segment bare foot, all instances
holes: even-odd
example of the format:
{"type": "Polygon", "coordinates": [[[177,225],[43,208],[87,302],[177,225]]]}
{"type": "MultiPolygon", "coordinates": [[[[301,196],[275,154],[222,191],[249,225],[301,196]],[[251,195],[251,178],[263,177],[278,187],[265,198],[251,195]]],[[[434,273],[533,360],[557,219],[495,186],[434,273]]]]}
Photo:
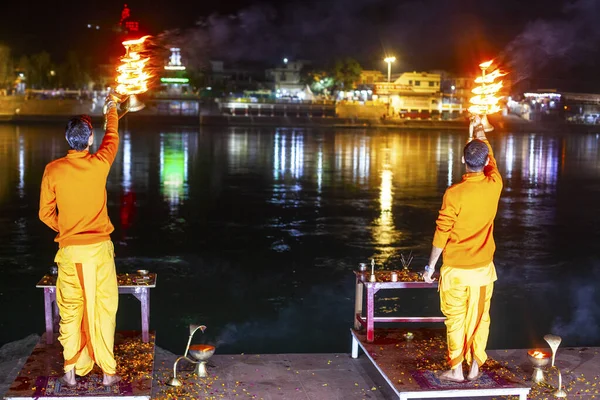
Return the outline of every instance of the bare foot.
{"type": "Polygon", "coordinates": [[[104,374],[102,384],[105,386],[111,386],[121,381],[121,377],[118,375],[110,375],[104,374]]]}
{"type": "Polygon", "coordinates": [[[461,365],[453,369],[446,371],[439,375],[439,379],[443,381],[457,382],[458,383],[464,382],[464,377],[461,365]]]}
{"type": "Polygon", "coordinates": [[[61,382],[65,384],[70,387],[73,387],[77,385],[77,382],[75,376],[75,370],[73,369],[67,372],[66,372],[64,376],[60,378],[61,382]]]}
{"type": "Polygon", "coordinates": [[[478,361],[473,360],[470,370],[469,375],[468,373],[467,379],[470,381],[478,379],[480,375],[479,372],[479,366],[477,362],[478,361]]]}

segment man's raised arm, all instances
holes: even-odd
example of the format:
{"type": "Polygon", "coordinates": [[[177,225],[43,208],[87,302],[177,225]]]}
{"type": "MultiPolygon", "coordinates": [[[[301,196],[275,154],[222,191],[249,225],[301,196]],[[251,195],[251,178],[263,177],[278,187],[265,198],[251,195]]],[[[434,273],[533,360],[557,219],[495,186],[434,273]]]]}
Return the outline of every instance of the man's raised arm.
{"type": "Polygon", "coordinates": [[[117,153],[119,144],[118,125],[118,116],[116,107],[116,103],[112,100],[107,99],[105,106],[107,126],[105,134],[101,144],[96,154],[97,157],[112,165],[117,153]]]}

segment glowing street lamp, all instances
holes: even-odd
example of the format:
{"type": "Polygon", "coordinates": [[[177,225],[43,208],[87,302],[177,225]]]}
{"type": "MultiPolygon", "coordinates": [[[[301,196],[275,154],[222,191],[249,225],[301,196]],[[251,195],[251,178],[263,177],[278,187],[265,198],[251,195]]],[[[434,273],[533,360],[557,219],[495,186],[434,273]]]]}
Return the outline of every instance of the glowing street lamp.
{"type": "Polygon", "coordinates": [[[396,57],[392,56],[388,57],[387,56],[384,60],[388,65],[388,84],[391,80],[391,63],[395,62],[396,61],[396,57]]]}

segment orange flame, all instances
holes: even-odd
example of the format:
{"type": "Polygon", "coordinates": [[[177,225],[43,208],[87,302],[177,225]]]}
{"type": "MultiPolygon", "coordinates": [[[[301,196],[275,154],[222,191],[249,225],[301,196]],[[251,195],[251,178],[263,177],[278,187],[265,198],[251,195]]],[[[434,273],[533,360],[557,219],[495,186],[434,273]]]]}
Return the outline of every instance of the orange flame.
{"type": "Polygon", "coordinates": [[[116,68],[119,74],[116,79],[117,85],[115,91],[120,94],[125,95],[132,95],[142,93],[148,91],[147,82],[151,76],[144,68],[145,64],[149,61],[149,58],[141,58],[140,51],[143,50],[143,44],[149,36],[145,36],[138,39],[121,42],[126,48],[126,54],[120,58],[122,64],[116,68]]]}
{"type": "Polygon", "coordinates": [[[548,358],[548,354],[542,351],[536,350],[534,351],[529,353],[532,357],[540,359],[547,358],[548,358]]]}
{"type": "Polygon", "coordinates": [[[506,74],[497,69],[486,75],[486,70],[492,66],[493,60],[492,60],[478,64],[482,70],[482,75],[474,80],[479,86],[476,87],[471,91],[476,95],[470,99],[471,106],[469,108],[469,113],[477,115],[483,115],[492,114],[500,111],[501,109],[498,103],[501,98],[496,96],[497,92],[503,87],[502,81],[494,82],[500,77],[506,75],[506,74]]]}
{"type": "Polygon", "coordinates": [[[493,60],[488,60],[490,61],[480,63],[479,66],[480,68],[485,69],[489,68],[493,62],[493,60]]]}

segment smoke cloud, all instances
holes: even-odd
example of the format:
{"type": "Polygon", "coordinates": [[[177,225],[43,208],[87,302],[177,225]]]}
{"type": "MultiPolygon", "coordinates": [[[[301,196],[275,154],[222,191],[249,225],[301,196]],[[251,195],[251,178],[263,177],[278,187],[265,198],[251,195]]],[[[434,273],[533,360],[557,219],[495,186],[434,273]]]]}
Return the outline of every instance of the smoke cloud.
{"type": "Polygon", "coordinates": [[[600,13],[600,2],[593,0],[577,0],[566,2],[559,17],[552,19],[537,19],[529,23],[521,34],[509,43],[503,53],[512,72],[513,84],[532,77],[549,69],[553,70],[554,75],[568,74],[571,68],[588,64],[594,64],[598,57],[597,47],[600,41],[600,29],[597,22],[597,17],[600,13]]]}
{"type": "Polygon", "coordinates": [[[199,19],[194,27],[186,30],[165,32],[162,36],[167,42],[179,44],[188,65],[199,67],[206,66],[209,60],[222,60],[228,63],[256,63],[273,64],[284,58],[313,60],[316,64],[325,64],[339,57],[354,57],[366,68],[386,69],[381,59],[387,52],[397,56],[394,71],[444,69],[460,73],[479,72],[477,65],[484,59],[494,58],[511,73],[510,78],[514,83],[545,73],[550,76],[567,76],[569,70],[582,64],[593,65],[599,57],[600,27],[595,20],[600,13],[600,2],[593,0],[567,0],[560,2],[523,2],[519,0],[506,0],[502,2],[439,0],[409,0],[401,1],[379,0],[307,0],[253,5],[228,15],[214,14],[199,19]]]}
{"type": "Polygon", "coordinates": [[[597,266],[591,279],[581,280],[576,280],[572,282],[569,289],[570,295],[565,297],[565,299],[571,299],[571,320],[567,321],[559,317],[553,323],[551,332],[560,336],[571,345],[586,344],[592,343],[600,337],[600,295],[596,290],[597,282],[600,277],[600,271],[597,266]]]}
{"type": "Polygon", "coordinates": [[[370,67],[383,68],[383,57],[387,52],[397,55],[396,69],[443,68],[455,61],[457,51],[472,50],[474,41],[480,41],[488,27],[472,14],[472,10],[461,2],[446,0],[415,0],[394,2],[387,0],[337,0],[319,1],[309,0],[274,6],[265,4],[249,6],[231,15],[214,14],[199,20],[194,28],[183,31],[169,31],[163,37],[169,41],[176,41],[186,50],[184,56],[196,63],[208,58],[234,62],[240,61],[275,62],[285,57],[292,59],[308,59],[317,62],[330,61],[337,57],[351,56],[370,67]]]}

